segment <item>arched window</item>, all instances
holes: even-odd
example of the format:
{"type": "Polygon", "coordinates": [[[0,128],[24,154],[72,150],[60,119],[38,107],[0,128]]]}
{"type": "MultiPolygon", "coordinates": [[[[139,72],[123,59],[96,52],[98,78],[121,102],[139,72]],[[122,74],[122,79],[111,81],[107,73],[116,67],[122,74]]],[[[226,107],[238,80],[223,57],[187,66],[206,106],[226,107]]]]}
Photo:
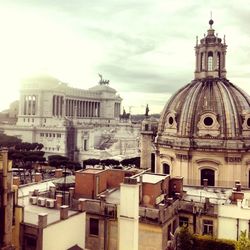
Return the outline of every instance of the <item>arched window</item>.
{"type": "Polygon", "coordinates": [[[211,52],[208,52],[208,71],[212,71],[213,69],[213,52],[209,51],[211,52]]]}
{"type": "Polygon", "coordinates": [[[163,163],[163,174],[170,174],[170,167],[167,163],[163,163]]]}
{"type": "Polygon", "coordinates": [[[214,186],[215,184],[215,171],[211,169],[202,169],[201,172],[201,185],[203,185],[203,180],[206,179],[208,180],[208,186],[214,186]]]}

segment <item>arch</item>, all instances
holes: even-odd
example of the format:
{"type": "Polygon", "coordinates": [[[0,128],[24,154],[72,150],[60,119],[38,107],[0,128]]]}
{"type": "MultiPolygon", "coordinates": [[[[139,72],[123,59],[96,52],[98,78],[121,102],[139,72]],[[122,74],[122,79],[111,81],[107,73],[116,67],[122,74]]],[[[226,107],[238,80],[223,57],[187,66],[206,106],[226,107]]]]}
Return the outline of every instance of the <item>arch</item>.
{"type": "Polygon", "coordinates": [[[208,180],[208,186],[215,186],[215,170],[208,167],[206,167],[200,170],[200,185],[203,185],[203,180],[206,179],[208,180]]]}
{"type": "Polygon", "coordinates": [[[207,63],[208,67],[208,71],[212,71],[213,69],[213,53],[214,52],[210,51],[208,53],[207,63]]]}
{"type": "Polygon", "coordinates": [[[166,163],[163,163],[162,166],[162,170],[163,174],[170,174],[170,165],[166,163]]]}

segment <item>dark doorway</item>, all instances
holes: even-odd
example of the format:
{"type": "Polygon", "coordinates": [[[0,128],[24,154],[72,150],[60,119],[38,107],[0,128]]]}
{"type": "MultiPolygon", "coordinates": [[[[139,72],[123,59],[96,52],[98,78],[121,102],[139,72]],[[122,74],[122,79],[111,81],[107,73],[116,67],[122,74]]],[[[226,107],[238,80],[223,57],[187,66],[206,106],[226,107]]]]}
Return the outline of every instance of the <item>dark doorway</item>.
{"type": "Polygon", "coordinates": [[[163,174],[170,174],[170,167],[167,163],[163,163],[163,174]]]}
{"type": "Polygon", "coordinates": [[[208,186],[214,186],[215,184],[215,171],[210,169],[202,169],[201,172],[201,183],[199,184],[203,185],[203,179],[207,179],[208,181],[208,186]]]}

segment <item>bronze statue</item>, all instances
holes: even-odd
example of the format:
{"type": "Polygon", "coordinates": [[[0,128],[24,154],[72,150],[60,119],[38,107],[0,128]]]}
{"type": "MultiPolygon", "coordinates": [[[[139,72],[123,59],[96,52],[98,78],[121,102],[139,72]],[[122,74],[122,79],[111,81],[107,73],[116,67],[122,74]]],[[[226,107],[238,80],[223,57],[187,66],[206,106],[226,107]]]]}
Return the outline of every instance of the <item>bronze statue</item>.
{"type": "Polygon", "coordinates": [[[99,84],[102,85],[108,85],[109,84],[109,80],[104,80],[102,75],[100,74],[98,74],[100,78],[99,84]]]}
{"type": "Polygon", "coordinates": [[[146,105],[145,116],[148,117],[149,115],[148,112],[149,114],[149,109],[148,104],[146,105]]]}

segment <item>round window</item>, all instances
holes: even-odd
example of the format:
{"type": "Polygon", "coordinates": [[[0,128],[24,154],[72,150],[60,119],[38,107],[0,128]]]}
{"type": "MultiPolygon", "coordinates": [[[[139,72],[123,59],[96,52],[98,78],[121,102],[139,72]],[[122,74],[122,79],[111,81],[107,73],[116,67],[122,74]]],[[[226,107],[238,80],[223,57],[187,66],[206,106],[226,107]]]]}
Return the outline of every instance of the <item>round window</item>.
{"type": "Polygon", "coordinates": [[[248,118],[247,121],[247,126],[250,127],[250,118],[248,118]]]}
{"type": "Polygon", "coordinates": [[[210,117],[206,117],[204,120],[204,124],[207,126],[211,126],[213,123],[213,119],[210,117]]]}
{"type": "Polygon", "coordinates": [[[170,116],[168,120],[169,124],[172,125],[174,121],[172,116],[170,116]]]}

